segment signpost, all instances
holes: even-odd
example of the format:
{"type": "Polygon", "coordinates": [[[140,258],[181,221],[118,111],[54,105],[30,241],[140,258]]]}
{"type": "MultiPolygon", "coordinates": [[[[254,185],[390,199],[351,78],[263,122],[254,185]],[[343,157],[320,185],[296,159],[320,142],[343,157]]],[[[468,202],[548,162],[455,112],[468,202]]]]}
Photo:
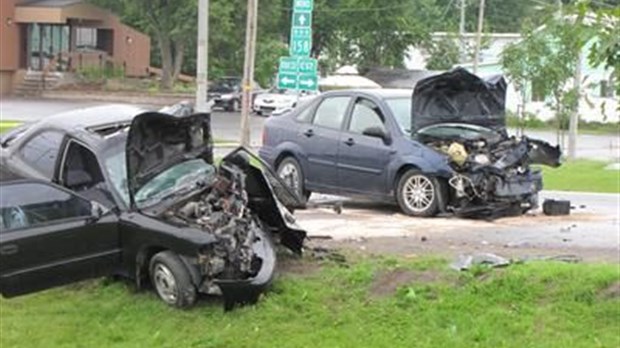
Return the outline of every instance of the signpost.
{"type": "Polygon", "coordinates": [[[278,88],[283,89],[308,90],[314,90],[318,89],[318,81],[317,60],[309,57],[312,46],[312,20],[313,0],[293,0],[293,8],[291,33],[289,47],[289,57],[281,57],[278,73],[278,88]]]}

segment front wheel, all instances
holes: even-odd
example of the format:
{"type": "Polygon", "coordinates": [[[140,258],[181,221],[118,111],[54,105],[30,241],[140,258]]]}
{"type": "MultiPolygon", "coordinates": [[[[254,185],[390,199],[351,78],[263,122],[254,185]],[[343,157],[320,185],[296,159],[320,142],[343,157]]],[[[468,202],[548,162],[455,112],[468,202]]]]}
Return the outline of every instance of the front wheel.
{"type": "Polygon", "coordinates": [[[402,212],[407,215],[419,217],[426,217],[433,216],[437,213],[439,204],[437,185],[437,181],[433,178],[421,173],[416,170],[409,170],[399,180],[396,192],[396,196],[398,204],[402,212]]]}
{"type": "Polygon", "coordinates": [[[304,188],[304,176],[300,165],[295,158],[291,157],[287,157],[282,160],[278,166],[277,171],[278,175],[291,190],[297,194],[303,205],[306,203],[311,193],[304,188]]]}
{"type": "Polygon", "coordinates": [[[151,259],[149,268],[152,284],[161,300],[171,306],[179,308],[187,308],[192,306],[196,300],[196,289],[191,280],[190,274],[185,265],[176,254],[170,251],[164,251],[157,254],[151,259]]]}

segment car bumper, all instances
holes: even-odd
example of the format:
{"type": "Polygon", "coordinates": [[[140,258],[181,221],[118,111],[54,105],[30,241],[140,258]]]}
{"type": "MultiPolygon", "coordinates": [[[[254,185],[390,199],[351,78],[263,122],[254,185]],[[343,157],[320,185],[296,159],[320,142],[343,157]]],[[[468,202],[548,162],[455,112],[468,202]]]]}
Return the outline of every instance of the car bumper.
{"type": "Polygon", "coordinates": [[[236,305],[251,304],[256,303],[259,297],[270,285],[274,277],[276,264],[276,255],[274,246],[270,236],[262,235],[259,241],[254,243],[253,250],[255,257],[261,260],[261,265],[259,271],[254,277],[240,280],[214,279],[214,282],[221,290],[224,300],[225,310],[232,310],[236,305]]]}

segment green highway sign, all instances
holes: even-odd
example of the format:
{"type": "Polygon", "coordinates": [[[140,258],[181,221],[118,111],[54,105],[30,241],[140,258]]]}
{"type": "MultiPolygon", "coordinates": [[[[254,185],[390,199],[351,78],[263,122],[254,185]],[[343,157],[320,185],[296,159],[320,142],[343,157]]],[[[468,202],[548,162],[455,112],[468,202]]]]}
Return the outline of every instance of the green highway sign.
{"type": "Polygon", "coordinates": [[[316,75],[317,73],[317,60],[313,58],[300,57],[298,60],[298,72],[304,74],[312,74],[316,75]]]}
{"type": "Polygon", "coordinates": [[[317,90],[318,88],[318,77],[315,72],[315,74],[299,74],[298,77],[297,88],[301,90],[317,90]]]}
{"type": "Polygon", "coordinates": [[[301,11],[311,12],[313,8],[313,0],[294,0],[293,5],[293,11],[296,12],[303,12],[301,11]]]}
{"type": "Polygon", "coordinates": [[[305,28],[293,27],[291,31],[291,39],[304,39],[308,38],[308,39],[312,37],[312,33],[310,28],[305,28]]]}
{"type": "Polygon", "coordinates": [[[291,56],[304,56],[306,57],[310,55],[311,48],[312,46],[311,42],[311,38],[292,38],[290,44],[289,48],[289,52],[291,56]]]}
{"type": "Polygon", "coordinates": [[[279,74],[286,73],[291,73],[296,74],[299,70],[299,65],[298,58],[296,57],[281,57],[280,60],[279,68],[278,72],[279,74]]]}
{"type": "Polygon", "coordinates": [[[279,75],[278,73],[278,88],[281,89],[297,89],[297,85],[298,79],[297,74],[284,73],[280,73],[279,75]]]}
{"type": "Polygon", "coordinates": [[[312,23],[312,17],[311,12],[293,12],[293,17],[292,26],[295,27],[301,27],[310,28],[312,23]]]}
{"type": "Polygon", "coordinates": [[[294,74],[298,73],[307,74],[317,74],[317,60],[313,58],[303,57],[281,57],[278,72],[280,74],[294,74]]]}

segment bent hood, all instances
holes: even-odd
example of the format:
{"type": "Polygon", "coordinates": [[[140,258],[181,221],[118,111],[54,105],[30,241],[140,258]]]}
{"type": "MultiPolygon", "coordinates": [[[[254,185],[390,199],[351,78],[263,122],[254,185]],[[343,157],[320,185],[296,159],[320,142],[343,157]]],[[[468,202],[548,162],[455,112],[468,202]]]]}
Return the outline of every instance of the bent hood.
{"type": "Polygon", "coordinates": [[[179,117],[159,112],[147,112],[139,115],[134,118],[129,130],[126,145],[127,181],[131,204],[134,205],[134,196],[144,185],[161,172],[179,163],[190,159],[201,158],[209,163],[213,163],[213,145],[210,126],[210,114],[202,113],[179,117]]]}
{"type": "Polygon", "coordinates": [[[505,129],[505,117],[506,81],[502,76],[495,76],[485,79],[479,77],[462,68],[457,68],[448,72],[423,79],[416,84],[412,97],[412,112],[411,116],[412,134],[427,126],[445,123],[461,123],[477,125],[497,130],[505,129]]]}

